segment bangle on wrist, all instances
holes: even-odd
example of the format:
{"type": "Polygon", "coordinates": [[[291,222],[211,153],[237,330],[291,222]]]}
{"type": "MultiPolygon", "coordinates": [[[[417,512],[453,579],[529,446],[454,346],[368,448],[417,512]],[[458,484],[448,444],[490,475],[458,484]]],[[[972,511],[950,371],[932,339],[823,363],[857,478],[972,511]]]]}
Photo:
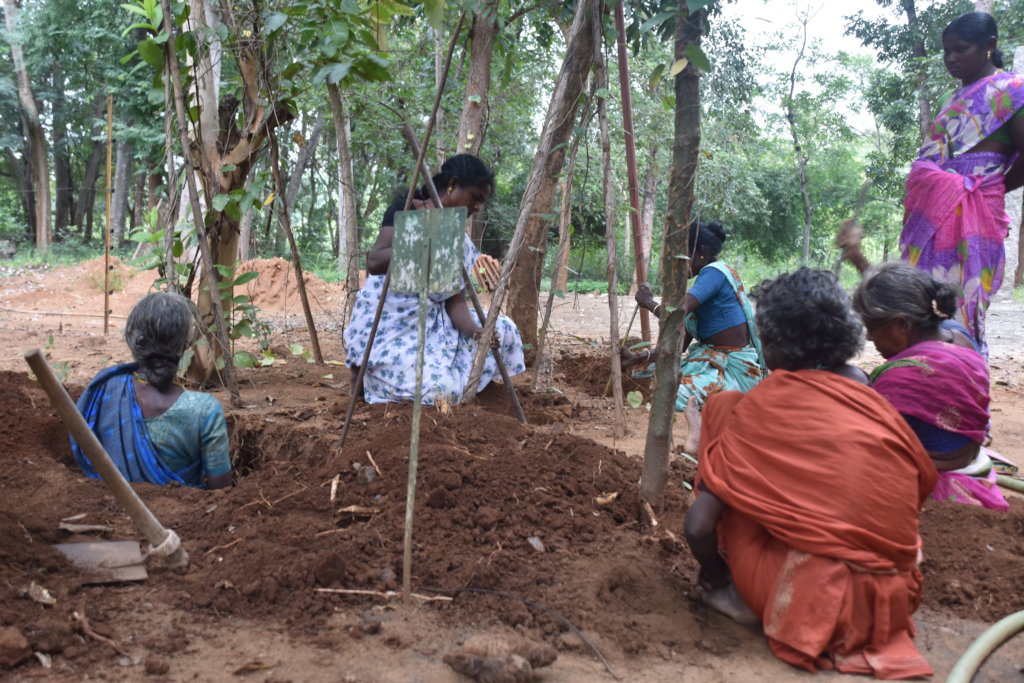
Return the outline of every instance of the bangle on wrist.
{"type": "Polygon", "coordinates": [[[662,306],[663,305],[659,304],[654,307],[653,311],[652,311],[655,316],[660,318],[660,310],[662,306]]]}

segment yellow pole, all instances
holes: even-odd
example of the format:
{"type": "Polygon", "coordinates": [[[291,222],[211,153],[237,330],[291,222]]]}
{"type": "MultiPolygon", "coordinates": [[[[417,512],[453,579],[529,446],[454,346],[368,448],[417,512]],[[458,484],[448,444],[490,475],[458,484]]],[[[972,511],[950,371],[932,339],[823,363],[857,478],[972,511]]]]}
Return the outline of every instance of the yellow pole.
{"type": "Polygon", "coordinates": [[[111,174],[112,152],[112,115],[113,97],[111,93],[107,99],[107,136],[106,159],[106,186],[105,191],[106,219],[104,233],[104,247],[105,251],[104,266],[104,322],[103,331],[106,336],[109,326],[109,316],[111,312],[109,301],[110,291],[110,272],[111,268],[110,259],[111,207],[111,174]]]}

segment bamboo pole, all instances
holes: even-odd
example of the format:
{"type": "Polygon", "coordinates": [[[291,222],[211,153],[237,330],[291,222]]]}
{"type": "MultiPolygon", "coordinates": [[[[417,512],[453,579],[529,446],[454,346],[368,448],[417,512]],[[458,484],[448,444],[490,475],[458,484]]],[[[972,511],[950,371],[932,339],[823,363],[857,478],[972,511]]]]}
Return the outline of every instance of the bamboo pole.
{"type": "MultiPolygon", "coordinates": [[[[615,199],[612,181],[611,154],[607,112],[607,98],[600,98],[597,103],[599,127],[602,150],[607,259],[608,301],[610,312],[610,333],[608,346],[610,354],[614,412],[615,416],[614,435],[619,438],[624,437],[626,432],[622,380],[621,358],[617,342],[619,334],[617,283],[617,247],[615,229],[615,199]]],[[[594,22],[594,49],[598,83],[600,87],[608,88],[608,70],[601,33],[601,22],[594,22]]],[[[638,222],[633,211],[634,237],[638,237],[638,222]]]]}
{"type": "Polygon", "coordinates": [[[276,132],[276,127],[269,129],[269,136],[273,178],[277,191],[276,196],[282,199],[281,203],[280,224],[285,234],[289,244],[296,278],[296,283],[307,326],[314,358],[318,365],[325,365],[305,286],[302,266],[295,238],[291,227],[287,202],[283,201],[284,188],[280,166],[279,148],[276,132]]]}
{"type": "MultiPolygon", "coordinates": [[[[615,9],[615,24],[617,32],[617,50],[620,90],[629,188],[630,210],[630,220],[634,249],[635,272],[637,285],[647,281],[647,272],[640,219],[639,185],[637,169],[629,71],[626,51],[623,0],[618,0],[615,9]]],[[[640,311],[641,333],[642,341],[651,341],[651,328],[648,310],[644,309],[640,311]]]]}
{"type": "MultiPolygon", "coordinates": [[[[346,414],[338,448],[340,453],[346,441],[355,407],[356,399],[361,392],[363,381],[386,298],[390,283],[390,266],[383,283],[380,297],[368,338],[362,362],[359,367],[352,389],[352,394],[346,414]]],[[[441,85],[435,94],[435,98],[427,128],[425,143],[429,140],[429,136],[434,124],[449,71],[457,37],[465,18],[465,10],[460,16],[448,47],[441,85]]],[[[420,171],[421,163],[417,163],[413,170],[410,183],[410,190],[406,198],[404,210],[409,210],[412,204],[413,195],[420,171]]]]}
{"type": "Polygon", "coordinates": [[[103,334],[107,335],[109,328],[109,315],[111,311],[109,303],[110,289],[110,269],[111,201],[112,125],[113,94],[108,94],[107,103],[107,130],[106,153],[105,217],[104,240],[104,317],[103,334]]]}
{"type": "Polygon", "coordinates": [[[153,548],[159,548],[167,542],[167,563],[171,566],[179,567],[188,565],[188,554],[173,531],[166,529],[153,514],[124,478],[55,375],[39,349],[35,349],[25,354],[26,361],[35,374],[54,408],[89,460],[115,498],[124,508],[153,548]]]}
{"type": "MultiPolygon", "coordinates": [[[[422,391],[428,294],[424,283],[423,290],[418,293],[418,326],[415,392],[413,406],[407,480],[407,496],[405,512],[403,543],[403,594],[406,602],[410,602],[412,594],[412,540],[418,465],[418,453],[422,407],[422,391]]],[[[428,257],[427,274],[430,270],[430,262],[428,257]]]]}

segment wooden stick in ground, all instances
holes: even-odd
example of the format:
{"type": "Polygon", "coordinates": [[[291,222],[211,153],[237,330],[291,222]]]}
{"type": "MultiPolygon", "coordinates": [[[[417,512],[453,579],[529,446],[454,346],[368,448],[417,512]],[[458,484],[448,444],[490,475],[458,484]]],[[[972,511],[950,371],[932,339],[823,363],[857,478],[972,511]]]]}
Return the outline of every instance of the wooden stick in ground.
{"type": "Polygon", "coordinates": [[[241,403],[227,331],[222,303],[212,254],[200,204],[188,136],[183,92],[175,47],[176,29],[172,20],[170,0],[160,0],[164,18],[164,29],[170,37],[166,44],[166,66],[173,86],[175,111],[181,149],[189,191],[189,196],[205,282],[209,290],[217,339],[224,363],[222,377],[234,404],[241,403]]]}
{"type": "MultiPolygon", "coordinates": [[[[523,410],[510,376],[498,349],[492,348],[491,351],[517,417],[521,423],[526,424],[527,419],[523,410]]],[[[487,319],[469,274],[463,266],[463,277],[466,283],[466,290],[476,313],[482,324],[487,319]]]]}
{"type": "MultiPolygon", "coordinates": [[[[121,474],[55,375],[38,348],[25,354],[26,361],[39,380],[51,403],[65,425],[114,496],[136,524],[153,548],[157,548],[171,537],[174,532],[164,528],[121,474]]],[[[180,544],[165,557],[170,566],[187,566],[188,554],[180,544]]]]}
{"type": "Polygon", "coordinates": [[[552,266],[549,290],[543,318],[538,334],[537,347],[530,386],[536,392],[544,360],[544,356],[546,349],[547,335],[556,292],[556,285],[559,268],[563,261],[569,246],[569,225],[572,208],[571,204],[572,170],[575,160],[575,144],[570,153],[569,164],[569,170],[561,183],[562,195],[562,207],[560,215],[559,238],[556,257],[552,266]]]}
{"type": "MultiPolygon", "coordinates": [[[[610,329],[609,344],[614,410],[615,414],[614,435],[619,438],[625,436],[626,430],[622,382],[622,371],[619,345],[615,343],[619,336],[617,282],[617,249],[615,229],[615,199],[612,181],[611,155],[607,111],[607,98],[600,98],[597,103],[600,136],[602,148],[607,260],[608,300],[610,311],[610,329]]],[[[607,89],[608,83],[607,63],[603,50],[602,27],[600,22],[594,22],[594,49],[598,83],[607,89]]],[[[634,210],[634,235],[639,246],[639,224],[634,210]]],[[[650,334],[648,321],[646,330],[647,340],[650,334]]],[[[647,320],[642,316],[641,321],[642,328],[647,320]]],[[[638,269],[642,260],[638,254],[638,269]]],[[[629,104],[624,100],[623,107],[629,104]]]]}
{"type": "MultiPolygon", "coordinates": [[[[549,290],[544,316],[538,335],[536,356],[530,385],[533,390],[537,389],[541,370],[543,365],[550,319],[553,308],[556,284],[559,280],[559,268],[567,261],[570,242],[569,230],[571,223],[572,203],[571,198],[578,148],[584,135],[574,135],[562,184],[562,205],[560,215],[559,238],[556,258],[553,264],[549,290]]],[[[597,87],[596,79],[592,79],[590,91],[581,116],[581,127],[585,132],[593,112],[592,105],[597,87]]]]}
{"type": "MultiPolygon", "coordinates": [[[[640,309],[639,304],[636,304],[628,325],[618,344],[619,350],[623,346],[628,338],[631,331],[632,325],[635,321],[637,314],[640,309]]],[[[613,379],[615,376],[614,371],[610,376],[602,396],[607,397],[612,389],[613,379]]]]}
{"type": "MultiPolygon", "coordinates": [[[[432,200],[437,207],[444,207],[439,194],[433,183],[432,176],[420,152],[419,142],[409,123],[405,121],[402,126],[403,133],[419,161],[422,173],[432,200]]],[[[521,423],[527,423],[526,417],[519,400],[513,384],[498,350],[492,348],[491,351],[517,416],[521,423]]],[[[463,277],[467,294],[482,325],[486,317],[469,274],[463,266],[463,277]]]]}
{"type": "Polygon", "coordinates": [[[380,296],[368,337],[362,361],[357,371],[356,377],[352,384],[352,390],[349,404],[343,426],[338,448],[340,453],[346,441],[357,399],[362,393],[363,381],[377,331],[390,285],[390,269],[385,276],[380,296]]]}
{"type": "MultiPolygon", "coordinates": [[[[618,0],[615,9],[615,24],[618,35],[617,42],[617,49],[621,102],[625,142],[630,204],[630,219],[634,249],[635,274],[637,284],[646,282],[647,278],[640,222],[639,184],[637,170],[632,112],[630,79],[625,42],[625,32],[622,0],[618,0]]],[[[651,330],[648,312],[646,309],[640,311],[642,341],[651,341],[651,330]]]]}
{"type": "MultiPolygon", "coordinates": [[[[430,268],[428,259],[427,276],[418,295],[418,325],[416,371],[416,381],[413,405],[407,481],[407,493],[404,526],[403,547],[403,594],[407,604],[412,598],[412,544],[416,488],[417,487],[418,451],[420,436],[420,425],[422,409],[423,375],[423,368],[426,340],[426,323],[428,300],[428,285],[430,268]]],[[[428,239],[428,250],[431,243],[428,239]]]]}
{"type": "Polygon", "coordinates": [[[287,203],[283,201],[284,189],[280,167],[279,149],[275,127],[270,127],[269,132],[269,138],[273,179],[277,190],[276,197],[282,198],[279,218],[281,227],[284,232],[289,243],[296,280],[296,284],[304,314],[315,361],[319,365],[324,365],[324,361],[304,282],[303,270],[301,265],[300,256],[291,226],[287,203]]]}
{"type": "Polygon", "coordinates": [[[110,308],[109,303],[110,281],[110,244],[111,222],[111,168],[112,146],[112,118],[113,96],[108,94],[107,103],[107,126],[106,159],[105,212],[104,245],[104,317],[103,334],[107,334],[109,327],[109,318],[110,308]]]}
{"type": "MultiPolygon", "coordinates": [[[[376,312],[369,334],[363,360],[358,370],[356,379],[352,388],[352,396],[346,416],[339,445],[339,451],[344,446],[354,410],[356,398],[360,395],[366,369],[390,284],[390,268],[384,281],[376,312]]],[[[465,10],[460,15],[449,45],[442,75],[427,128],[426,139],[428,139],[436,118],[444,87],[450,67],[452,56],[458,35],[465,18],[465,10]]],[[[408,211],[412,204],[413,196],[420,171],[421,164],[417,163],[413,170],[410,182],[410,189],[405,201],[404,210],[408,211]]]]}

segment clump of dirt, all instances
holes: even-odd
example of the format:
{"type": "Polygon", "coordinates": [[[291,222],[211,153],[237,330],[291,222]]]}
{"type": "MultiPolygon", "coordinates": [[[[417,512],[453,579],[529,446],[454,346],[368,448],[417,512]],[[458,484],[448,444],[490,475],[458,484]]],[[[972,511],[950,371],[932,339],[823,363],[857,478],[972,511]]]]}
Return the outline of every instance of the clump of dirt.
{"type": "MultiPolygon", "coordinates": [[[[524,389],[525,381],[515,384],[517,398],[530,425],[560,424],[580,416],[580,408],[571,401],[563,394],[556,392],[543,392],[535,393],[524,389]]],[[[477,395],[477,401],[489,412],[518,418],[507,389],[502,383],[493,382],[477,395]]]]}
{"type": "Polygon", "coordinates": [[[925,576],[924,606],[938,610],[951,611],[964,618],[995,621],[1015,612],[1024,610],[1024,591],[1020,590],[1021,567],[1024,560],[1024,513],[1017,499],[1012,499],[1010,512],[1004,513],[951,502],[928,501],[921,518],[921,534],[924,539],[922,572],[925,576]]]}
{"type": "MultiPolygon", "coordinates": [[[[576,349],[563,349],[557,363],[557,376],[560,382],[578,391],[594,397],[612,396],[608,385],[611,371],[608,355],[595,350],[591,351],[580,351],[576,349]]],[[[624,395],[634,391],[641,392],[643,403],[650,400],[652,388],[652,379],[632,377],[630,373],[637,368],[632,368],[623,372],[622,381],[624,395]]]]}

